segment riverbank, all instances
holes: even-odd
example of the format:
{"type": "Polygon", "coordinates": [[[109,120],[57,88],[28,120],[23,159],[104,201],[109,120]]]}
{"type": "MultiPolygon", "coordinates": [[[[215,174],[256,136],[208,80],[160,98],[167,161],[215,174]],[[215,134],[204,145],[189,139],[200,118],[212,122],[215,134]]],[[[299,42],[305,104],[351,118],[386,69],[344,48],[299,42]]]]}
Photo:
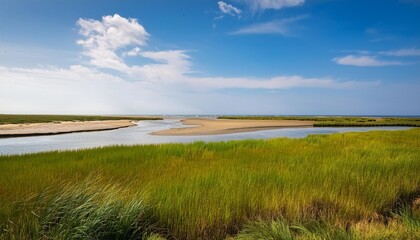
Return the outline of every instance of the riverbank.
{"type": "Polygon", "coordinates": [[[174,128],[166,130],[163,130],[151,133],[152,135],[175,136],[184,136],[207,135],[225,134],[234,133],[247,132],[280,128],[301,127],[313,127],[313,121],[287,120],[247,120],[225,119],[197,119],[185,119],[181,120],[182,124],[189,126],[182,128],[174,128]]]}
{"type": "Polygon", "coordinates": [[[18,124],[6,124],[0,125],[0,138],[29,136],[49,135],[69,133],[80,132],[99,131],[116,129],[128,127],[137,125],[134,121],[130,120],[104,120],[100,121],[72,121],[54,122],[40,123],[18,124]]]}

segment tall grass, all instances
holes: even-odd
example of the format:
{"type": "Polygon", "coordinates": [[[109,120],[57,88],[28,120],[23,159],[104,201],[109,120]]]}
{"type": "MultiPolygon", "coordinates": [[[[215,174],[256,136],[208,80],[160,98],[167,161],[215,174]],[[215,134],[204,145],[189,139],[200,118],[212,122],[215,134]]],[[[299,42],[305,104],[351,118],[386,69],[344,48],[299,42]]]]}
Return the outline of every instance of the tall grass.
{"type": "Polygon", "coordinates": [[[152,232],[156,226],[156,221],[152,215],[150,208],[143,200],[144,194],[131,195],[120,186],[113,184],[98,184],[101,180],[97,178],[89,178],[79,185],[68,184],[58,184],[60,190],[55,190],[49,189],[43,192],[23,201],[16,205],[17,211],[31,210],[30,214],[18,216],[14,219],[9,221],[5,228],[4,236],[19,239],[147,239],[152,236],[152,232]]]}
{"type": "Polygon", "coordinates": [[[415,240],[420,239],[420,227],[416,224],[420,223],[420,220],[413,218],[413,216],[405,212],[400,215],[395,214],[390,223],[385,224],[376,222],[361,222],[357,223],[352,226],[349,225],[344,227],[332,225],[326,222],[322,222],[300,223],[292,225],[281,219],[275,219],[268,221],[259,220],[254,222],[247,223],[237,236],[233,239],[238,240],[253,240],[257,239],[264,240],[380,240],[396,239],[415,240]]]}
{"type": "Polygon", "coordinates": [[[147,117],[113,116],[98,116],[76,115],[31,115],[9,114],[0,114],[0,124],[16,124],[39,123],[57,122],[64,121],[88,121],[111,120],[133,120],[137,121],[146,120],[163,120],[159,117],[147,117]]]}
{"type": "MultiPolygon", "coordinates": [[[[96,186],[107,186],[112,183],[124,189],[125,194],[116,194],[113,199],[124,202],[117,212],[124,213],[127,200],[124,196],[135,196],[139,192],[148,192],[147,197],[133,197],[150,207],[151,215],[156,221],[157,231],[153,231],[169,238],[184,239],[220,239],[243,232],[247,224],[257,221],[271,227],[270,222],[282,219],[284,226],[302,226],[320,235],[323,228],[329,234],[359,228],[366,232],[383,228],[393,236],[403,236],[408,232],[418,232],[419,209],[411,206],[406,214],[407,224],[398,223],[394,229],[386,226],[394,217],[393,212],[399,216],[403,206],[409,206],[420,197],[420,128],[405,131],[384,131],[311,136],[301,139],[291,139],[253,140],[207,143],[151,145],[126,147],[120,146],[86,150],[56,152],[0,157],[0,219],[0,225],[5,226],[9,220],[18,225],[13,219],[23,219],[32,214],[32,206],[18,212],[14,203],[48,189],[58,192],[64,189],[62,182],[70,186],[82,184],[88,176],[100,171],[101,179],[96,186]],[[308,223],[326,223],[315,231],[308,227],[308,223]]],[[[290,231],[293,237],[301,237],[301,231],[294,229],[290,231]]],[[[26,225],[36,225],[31,219],[26,225]]]]}

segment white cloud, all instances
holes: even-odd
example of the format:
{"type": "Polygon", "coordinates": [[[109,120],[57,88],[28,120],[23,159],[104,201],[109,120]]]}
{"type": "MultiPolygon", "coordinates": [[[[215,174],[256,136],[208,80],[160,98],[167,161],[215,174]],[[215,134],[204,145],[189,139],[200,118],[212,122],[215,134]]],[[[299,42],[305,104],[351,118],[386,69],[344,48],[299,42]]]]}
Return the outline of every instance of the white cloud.
{"type": "Polygon", "coordinates": [[[170,64],[181,65],[187,64],[190,57],[186,54],[186,51],[182,50],[171,50],[167,51],[146,51],[141,53],[142,56],[156,61],[170,64]]]}
{"type": "Polygon", "coordinates": [[[268,9],[273,9],[278,10],[283,8],[300,6],[304,4],[305,0],[241,0],[243,1],[249,5],[252,11],[262,11],[268,9]]]}
{"type": "Polygon", "coordinates": [[[357,86],[357,82],[345,81],[340,81],[330,78],[307,78],[300,76],[276,76],[269,78],[261,78],[243,77],[229,78],[220,76],[208,77],[201,77],[193,76],[192,59],[186,50],[146,51],[141,48],[147,45],[148,32],[134,19],[128,19],[115,15],[102,17],[102,21],[81,19],[77,22],[81,29],[79,33],[87,39],[77,41],[83,48],[83,54],[89,57],[89,65],[72,65],[66,68],[48,67],[26,68],[17,68],[0,66],[0,112],[21,113],[53,113],[118,114],[154,114],[161,113],[172,114],[200,113],[201,106],[209,104],[199,101],[201,95],[213,94],[221,89],[263,89],[270,90],[296,88],[351,88],[357,86]],[[124,56],[135,56],[153,61],[153,63],[138,65],[130,65],[125,62],[124,56]],[[112,74],[102,68],[118,70],[112,74]],[[119,56],[120,51],[124,53],[119,56]]]}
{"type": "Polygon", "coordinates": [[[170,88],[174,87],[192,90],[228,89],[278,89],[301,88],[350,88],[358,85],[353,82],[342,82],[329,78],[306,78],[299,76],[278,76],[270,78],[261,78],[239,77],[235,78],[217,77],[193,77],[188,73],[192,73],[190,58],[186,51],[176,50],[154,52],[150,51],[141,52],[140,56],[156,61],[158,63],[131,67],[129,74],[135,78],[155,84],[161,85],[165,85],[170,88]]]}
{"type": "Polygon", "coordinates": [[[145,58],[155,61],[157,63],[141,65],[132,66],[129,72],[131,76],[136,79],[155,83],[162,84],[179,81],[183,78],[185,74],[192,72],[191,67],[190,57],[186,53],[186,51],[180,50],[170,50],[168,51],[156,51],[158,52],[149,51],[143,52],[139,54],[145,58]]]}
{"type": "Polygon", "coordinates": [[[63,113],[70,114],[74,113],[85,114],[119,114],[136,113],[143,114],[166,113],[189,113],[199,111],[180,99],[172,100],[178,96],[171,96],[171,92],[164,88],[141,81],[131,81],[87,67],[76,65],[68,68],[35,68],[31,69],[21,68],[10,68],[0,67],[0,111],[12,113],[63,113]]]}
{"type": "Polygon", "coordinates": [[[241,13],[241,10],[233,6],[222,1],[219,1],[218,4],[219,10],[224,14],[228,14],[233,16],[238,15],[241,13]]]}
{"type": "MultiPolygon", "coordinates": [[[[299,76],[277,76],[270,78],[231,78],[219,77],[197,78],[185,78],[183,81],[184,83],[197,88],[212,89],[241,88],[244,89],[260,89],[273,90],[280,89],[303,88],[351,88],[359,85],[356,82],[346,81],[341,82],[330,78],[306,78],[299,76]]],[[[367,83],[370,84],[378,84],[376,83],[367,83]]]]}
{"type": "Polygon", "coordinates": [[[334,58],[333,61],[338,64],[343,65],[355,66],[360,67],[375,67],[384,66],[401,65],[405,65],[401,62],[395,61],[390,61],[380,60],[375,57],[371,56],[361,56],[349,55],[347,56],[334,58]]]}
{"type": "Polygon", "coordinates": [[[235,35],[250,34],[279,34],[284,35],[286,36],[291,34],[291,32],[290,28],[292,24],[308,17],[307,15],[302,15],[300,16],[272,21],[270,22],[255,24],[248,26],[242,28],[231,33],[231,34],[235,35]]]}
{"type": "Polygon", "coordinates": [[[116,14],[112,16],[104,16],[101,21],[89,19],[84,19],[80,18],[77,23],[80,27],[80,34],[86,38],[76,41],[79,45],[83,46],[84,50],[83,54],[89,58],[89,61],[92,65],[103,68],[108,68],[122,71],[126,71],[128,67],[124,62],[122,58],[117,54],[116,50],[133,45],[142,46],[146,45],[146,42],[149,35],[141,24],[140,25],[136,19],[127,19],[116,14]]]}
{"type": "MultiPolygon", "coordinates": [[[[259,89],[272,90],[296,88],[324,88],[343,89],[357,87],[358,83],[347,81],[339,81],[329,78],[306,78],[299,76],[279,76],[271,78],[254,78],[240,77],[236,78],[216,77],[194,77],[179,73],[179,75],[171,75],[172,71],[167,71],[170,66],[136,66],[141,69],[141,73],[133,70],[132,76],[137,76],[139,81],[134,81],[80,65],[75,65],[68,68],[14,68],[0,67],[0,112],[11,113],[27,113],[98,114],[190,114],[207,112],[203,108],[230,112],[228,108],[237,112],[238,108],[216,107],[209,103],[207,98],[216,94],[221,102],[225,101],[230,97],[222,94],[217,94],[218,89],[259,89]],[[143,73],[147,78],[140,77],[143,73]],[[150,79],[150,82],[142,79],[150,79]]],[[[166,53],[145,53],[150,57],[170,62],[173,56],[167,58],[166,53]]],[[[255,101],[253,105],[259,105],[255,101]]],[[[237,103],[231,103],[235,107],[237,103]]],[[[242,105],[241,111],[245,111],[242,105]]]]}
{"type": "Polygon", "coordinates": [[[388,56],[403,57],[409,57],[416,56],[420,56],[420,49],[414,48],[407,48],[405,49],[394,50],[388,51],[384,51],[380,52],[380,54],[388,56]]]}
{"type": "Polygon", "coordinates": [[[124,56],[136,56],[140,55],[140,48],[138,47],[136,47],[127,52],[122,55],[124,56]]]}

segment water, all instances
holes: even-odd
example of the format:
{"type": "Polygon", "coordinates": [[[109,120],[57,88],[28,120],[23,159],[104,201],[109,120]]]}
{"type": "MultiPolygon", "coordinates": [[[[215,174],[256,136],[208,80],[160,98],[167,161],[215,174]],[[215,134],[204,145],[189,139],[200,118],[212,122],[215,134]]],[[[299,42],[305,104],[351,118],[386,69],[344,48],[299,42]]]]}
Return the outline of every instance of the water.
{"type": "Polygon", "coordinates": [[[150,135],[149,133],[160,130],[178,127],[186,127],[178,120],[163,120],[159,121],[140,121],[137,126],[107,131],[90,132],[28,137],[10,138],[0,139],[0,155],[5,155],[31,153],[58,150],[64,150],[88,148],[113,145],[155,144],[164,143],[184,143],[198,141],[219,141],[249,139],[264,139],[280,137],[301,138],[311,134],[327,134],[343,132],[362,132],[376,130],[403,130],[410,127],[366,127],[336,128],[332,127],[322,128],[288,128],[241,133],[218,135],[188,136],[158,136],[150,135]]]}

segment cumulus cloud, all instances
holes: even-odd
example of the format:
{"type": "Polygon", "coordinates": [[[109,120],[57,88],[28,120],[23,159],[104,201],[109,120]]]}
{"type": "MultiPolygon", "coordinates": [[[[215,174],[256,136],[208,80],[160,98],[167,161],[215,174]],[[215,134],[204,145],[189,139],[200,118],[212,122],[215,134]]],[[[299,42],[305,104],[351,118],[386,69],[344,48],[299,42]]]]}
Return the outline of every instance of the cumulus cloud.
{"type": "Polygon", "coordinates": [[[377,59],[376,57],[372,56],[364,56],[346,55],[348,56],[338,57],[333,59],[334,62],[340,65],[344,65],[362,67],[377,67],[384,66],[401,65],[405,65],[401,62],[397,61],[388,61],[377,59]]]}
{"type": "Polygon", "coordinates": [[[290,29],[292,24],[297,22],[308,17],[308,16],[304,15],[303,15],[295,17],[271,21],[270,22],[254,24],[249,26],[244,27],[235,31],[231,33],[232,35],[255,34],[277,34],[284,35],[286,36],[291,34],[291,30],[290,29]]]}
{"type": "Polygon", "coordinates": [[[20,68],[0,67],[0,112],[26,113],[55,113],[116,114],[139,113],[143,114],[170,113],[184,114],[200,112],[200,105],[196,100],[182,101],[189,96],[196,96],[222,89],[263,89],[270,90],[296,88],[351,88],[357,86],[357,82],[345,81],[340,81],[330,78],[307,78],[300,76],[276,76],[269,78],[261,78],[243,77],[229,78],[221,76],[199,77],[193,75],[194,71],[191,57],[186,50],[175,50],[153,51],[145,50],[149,34],[137,20],[124,18],[116,14],[112,16],[105,16],[101,20],[79,19],[77,23],[80,28],[80,34],[85,38],[76,42],[84,48],[82,54],[88,57],[89,62],[62,68],[53,67],[20,68]],[[151,61],[151,63],[140,65],[130,65],[125,60],[125,56],[133,56],[151,61]],[[111,74],[107,69],[117,70],[111,74]]]}
{"type": "Polygon", "coordinates": [[[250,6],[250,7],[252,11],[262,11],[268,9],[273,9],[277,10],[289,7],[293,7],[300,6],[304,4],[305,0],[241,0],[246,3],[250,6]]]}
{"type": "Polygon", "coordinates": [[[76,42],[84,48],[83,54],[89,58],[89,61],[92,65],[103,68],[107,68],[124,71],[128,68],[121,57],[117,54],[116,50],[133,45],[142,46],[146,45],[146,42],[149,35],[141,24],[140,25],[136,19],[124,18],[117,14],[110,16],[104,16],[101,21],[97,20],[80,18],[77,23],[80,27],[80,34],[86,39],[81,39],[76,42]]]}
{"type": "MultiPolygon", "coordinates": [[[[136,65],[130,66],[125,63],[123,58],[118,58],[124,66],[123,68],[113,68],[123,71],[125,75],[125,79],[132,81],[141,81],[159,85],[181,85],[185,88],[204,89],[241,88],[250,89],[281,89],[297,87],[321,87],[328,88],[347,87],[352,84],[337,82],[331,79],[316,79],[318,78],[307,79],[297,76],[281,76],[264,79],[242,78],[207,77],[192,77],[188,74],[193,73],[191,59],[186,50],[144,51],[137,46],[125,54],[128,56],[139,56],[153,61],[155,63],[140,65],[136,65]]],[[[143,27],[134,19],[123,19],[118,15],[102,17],[102,21],[80,19],[78,23],[81,27],[80,33],[84,36],[88,36],[88,39],[84,41],[82,45],[86,48],[83,44],[88,44],[88,50],[96,49],[98,45],[101,46],[107,46],[106,50],[116,55],[117,50],[123,47],[135,44],[140,46],[145,46],[149,35],[143,27]],[[120,37],[127,35],[128,39],[121,41],[113,36],[103,34],[109,25],[113,25],[116,29],[112,31],[119,32],[120,37]],[[115,18],[119,24],[110,24],[115,18]],[[124,28],[120,33],[119,28],[124,28]],[[90,42],[96,43],[91,46],[90,42]]],[[[297,21],[307,16],[298,16],[298,17],[280,20],[276,23],[274,28],[267,27],[259,31],[261,33],[271,31],[286,34],[287,30],[286,25],[297,21]]],[[[99,67],[103,67],[103,65],[94,64],[99,67]]],[[[91,60],[96,60],[93,56],[91,60]]]]}
{"type": "Polygon", "coordinates": [[[403,57],[409,57],[420,56],[420,49],[414,48],[407,48],[403,49],[387,51],[384,51],[380,52],[380,54],[388,56],[403,57]]]}
{"type": "Polygon", "coordinates": [[[143,57],[155,61],[156,63],[141,65],[135,65],[130,68],[129,72],[134,78],[158,84],[162,84],[179,81],[183,78],[185,74],[192,72],[191,67],[190,57],[185,51],[181,50],[169,50],[167,51],[146,51],[139,54],[143,57]]]}
{"type": "Polygon", "coordinates": [[[222,1],[219,1],[218,4],[219,10],[224,14],[228,14],[233,16],[238,15],[241,13],[241,10],[236,7],[233,6],[222,1]]]}

